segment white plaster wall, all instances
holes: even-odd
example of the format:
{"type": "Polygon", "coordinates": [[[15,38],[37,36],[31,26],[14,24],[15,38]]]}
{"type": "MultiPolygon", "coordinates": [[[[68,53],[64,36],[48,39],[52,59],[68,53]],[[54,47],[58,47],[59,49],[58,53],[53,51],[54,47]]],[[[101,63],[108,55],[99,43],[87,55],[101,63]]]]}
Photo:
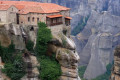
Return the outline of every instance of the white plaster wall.
{"type": "Polygon", "coordinates": [[[16,7],[12,6],[7,10],[7,22],[17,23],[17,15],[16,15],[18,11],[18,9],[16,7]]]}
{"type": "Polygon", "coordinates": [[[0,17],[1,21],[0,22],[2,22],[6,23],[7,21],[7,12],[6,11],[2,11],[1,9],[0,13],[0,17]]]}

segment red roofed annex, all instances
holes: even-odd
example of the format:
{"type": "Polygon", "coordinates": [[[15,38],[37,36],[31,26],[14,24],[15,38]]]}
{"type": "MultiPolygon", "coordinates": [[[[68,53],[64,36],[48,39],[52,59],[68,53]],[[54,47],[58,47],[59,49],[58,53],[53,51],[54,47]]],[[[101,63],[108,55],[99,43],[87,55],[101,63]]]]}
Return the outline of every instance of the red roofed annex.
{"type": "Polygon", "coordinates": [[[7,23],[25,24],[26,25],[37,25],[37,24],[39,21],[44,22],[49,26],[59,25],[61,24],[70,25],[70,18],[71,20],[70,13],[70,8],[67,8],[56,4],[50,3],[41,3],[37,2],[23,1],[0,1],[0,22],[7,23]]]}

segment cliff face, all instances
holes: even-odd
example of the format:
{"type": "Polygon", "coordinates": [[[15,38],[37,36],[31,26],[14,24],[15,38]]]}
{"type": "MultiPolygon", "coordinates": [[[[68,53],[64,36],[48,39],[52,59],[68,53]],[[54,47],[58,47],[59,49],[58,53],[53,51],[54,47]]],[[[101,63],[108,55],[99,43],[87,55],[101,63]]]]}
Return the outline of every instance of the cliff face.
{"type": "Polygon", "coordinates": [[[120,46],[119,46],[115,49],[114,56],[114,63],[111,75],[110,80],[120,80],[120,46]]]}
{"type": "Polygon", "coordinates": [[[92,80],[90,79],[92,79],[106,72],[106,65],[112,62],[113,60],[113,49],[114,49],[116,45],[120,44],[119,37],[120,28],[119,24],[120,18],[118,14],[120,12],[116,10],[120,9],[119,8],[118,5],[120,5],[119,1],[117,1],[117,3],[112,0],[103,0],[105,1],[99,0],[89,0],[89,4],[91,9],[90,13],[91,13],[86,25],[82,32],[81,32],[75,37],[73,37],[74,40],[77,46],[77,50],[81,58],[79,65],[86,65],[87,67],[86,72],[85,70],[84,78],[92,80]],[[116,6],[117,9],[115,9],[115,4],[116,6]],[[95,66],[98,65],[97,67],[95,66]],[[102,67],[99,67],[100,66],[102,67]]]}
{"type": "Polygon", "coordinates": [[[106,72],[106,65],[112,62],[113,58],[113,50],[116,45],[120,43],[119,40],[120,25],[119,22],[120,24],[119,20],[120,22],[120,17],[118,16],[111,15],[111,14],[107,12],[99,13],[95,11],[93,11],[90,18],[89,19],[87,23],[87,24],[84,29],[81,33],[76,36],[78,37],[74,39],[76,40],[77,38],[78,42],[78,43],[76,41],[76,44],[83,42],[83,41],[87,41],[85,45],[86,46],[79,46],[80,50],[78,50],[80,54],[81,59],[80,61],[80,65],[87,65],[87,68],[84,75],[85,78],[90,79],[94,78],[99,75],[104,74],[102,73],[106,72]],[[100,68],[96,67],[96,65],[101,66],[100,68]],[[89,73],[93,72],[92,73],[92,74],[89,73]],[[95,71],[97,70],[98,72],[95,71]]]}
{"type": "Polygon", "coordinates": [[[85,78],[89,79],[94,78],[99,75],[103,74],[106,70],[106,67],[105,67],[108,63],[112,62],[113,58],[113,50],[116,45],[120,43],[120,37],[119,39],[120,33],[119,34],[120,30],[119,25],[120,17],[120,0],[29,0],[31,1],[47,2],[54,3],[72,8],[71,13],[72,19],[71,24],[72,22],[72,29],[79,23],[82,18],[83,17],[90,16],[86,26],[85,27],[82,32],[80,32],[77,36],[73,37],[74,40],[76,45],[76,49],[81,58],[79,65],[88,65],[88,67],[85,73],[85,78]],[[95,67],[97,63],[98,62],[100,63],[99,66],[102,66],[100,70],[98,71],[101,73],[99,73],[96,71],[97,67],[95,67]],[[91,67],[96,68],[94,69],[93,70],[94,74],[90,74],[91,70],[92,71],[91,67]],[[96,44],[96,49],[94,49],[95,47],[96,44]],[[99,45],[102,44],[103,46],[99,45]],[[104,43],[107,42],[109,43],[104,43]],[[92,64],[95,63],[94,65],[92,64]],[[97,55],[97,59],[96,57],[97,55]],[[95,54],[96,53],[98,54],[95,54]]]}
{"type": "MultiPolygon", "coordinates": [[[[78,65],[79,57],[77,52],[75,51],[76,47],[74,43],[68,36],[70,36],[69,34],[66,36],[64,35],[62,31],[57,32],[53,29],[51,29],[53,38],[49,44],[48,45],[48,49],[47,53],[50,54],[54,53],[56,54],[56,58],[61,66],[62,74],[59,80],[67,80],[65,79],[74,80],[80,80],[79,76],[78,75],[78,65]]],[[[1,45],[6,47],[11,44],[11,42],[12,40],[15,45],[15,49],[21,51],[26,49],[25,44],[26,46],[26,41],[29,40],[33,41],[36,45],[36,35],[38,28],[37,26],[28,26],[12,24],[1,24],[0,27],[0,39],[1,45]],[[32,31],[31,29],[32,27],[32,31]]],[[[20,80],[32,79],[39,80],[38,77],[39,72],[37,68],[37,67],[41,64],[37,61],[36,56],[32,55],[30,52],[26,51],[23,56],[24,62],[27,64],[29,64],[27,70],[27,74],[20,80]],[[30,72],[32,73],[29,73],[30,72]]],[[[3,74],[0,73],[1,75],[1,79],[7,79],[3,76],[2,76],[3,74]]],[[[67,33],[69,33],[70,29],[69,30],[68,28],[67,33]]],[[[58,28],[57,29],[58,31],[58,28]]]]}

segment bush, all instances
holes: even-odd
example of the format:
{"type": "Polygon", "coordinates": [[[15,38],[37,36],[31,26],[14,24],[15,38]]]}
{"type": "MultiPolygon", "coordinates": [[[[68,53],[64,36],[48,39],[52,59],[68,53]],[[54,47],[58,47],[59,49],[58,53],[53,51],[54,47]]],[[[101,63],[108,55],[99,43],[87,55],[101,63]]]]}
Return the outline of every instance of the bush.
{"type": "Polygon", "coordinates": [[[4,69],[2,69],[2,72],[6,74],[7,76],[11,78],[11,80],[20,80],[20,78],[22,78],[25,74],[25,67],[24,63],[22,59],[22,56],[20,55],[16,55],[14,61],[12,62],[6,63],[4,67],[4,69]]]}
{"type": "Polygon", "coordinates": [[[0,46],[0,55],[2,59],[2,60],[5,64],[3,70],[2,68],[2,72],[6,74],[7,76],[11,78],[11,80],[20,80],[20,78],[22,78],[25,74],[25,68],[24,63],[22,59],[22,55],[16,54],[15,53],[15,44],[14,46],[13,42],[8,46],[10,47],[5,47],[1,46],[1,43],[0,46]]]}
{"type": "Polygon", "coordinates": [[[82,77],[84,77],[84,74],[87,67],[86,66],[82,66],[78,68],[79,75],[81,79],[82,80],[86,80],[82,77]]]}
{"type": "Polygon", "coordinates": [[[29,39],[26,45],[27,50],[33,52],[34,50],[33,49],[34,43],[30,40],[29,39]]]}
{"type": "Polygon", "coordinates": [[[1,46],[1,43],[0,46],[0,55],[2,59],[2,61],[6,63],[12,61],[13,61],[13,54],[15,51],[15,44],[14,46],[13,42],[8,46],[10,47],[5,47],[1,46]]]}
{"type": "Polygon", "coordinates": [[[61,71],[60,64],[55,60],[54,59],[56,58],[51,59],[50,57],[46,57],[46,56],[40,59],[40,67],[38,68],[40,71],[40,76],[39,74],[40,79],[45,80],[56,80],[60,77],[58,76],[61,76],[61,71]]]}

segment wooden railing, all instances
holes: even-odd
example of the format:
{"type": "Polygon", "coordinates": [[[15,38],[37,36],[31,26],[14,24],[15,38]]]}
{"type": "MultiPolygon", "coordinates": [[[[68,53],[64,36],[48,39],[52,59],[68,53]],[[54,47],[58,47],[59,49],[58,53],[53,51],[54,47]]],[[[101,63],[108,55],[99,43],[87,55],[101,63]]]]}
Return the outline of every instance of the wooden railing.
{"type": "Polygon", "coordinates": [[[51,23],[50,26],[58,25],[63,24],[63,22],[60,22],[56,23],[51,23]]]}

